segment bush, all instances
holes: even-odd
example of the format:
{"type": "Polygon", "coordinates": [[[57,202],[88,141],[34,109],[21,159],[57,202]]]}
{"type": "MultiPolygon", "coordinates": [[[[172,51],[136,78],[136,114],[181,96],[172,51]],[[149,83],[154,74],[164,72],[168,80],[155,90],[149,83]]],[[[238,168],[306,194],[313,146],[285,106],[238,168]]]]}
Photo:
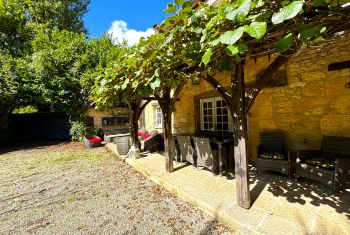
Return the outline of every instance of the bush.
{"type": "Polygon", "coordinates": [[[21,107],[16,109],[11,113],[16,114],[25,114],[34,113],[38,112],[38,109],[36,107],[32,106],[27,106],[25,107],[21,107]]]}
{"type": "Polygon", "coordinates": [[[89,126],[83,122],[81,121],[71,121],[71,127],[70,131],[71,139],[74,141],[82,141],[83,138],[85,134],[95,134],[96,132],[96,131],[95,127],[91,126],[89,126]]]}

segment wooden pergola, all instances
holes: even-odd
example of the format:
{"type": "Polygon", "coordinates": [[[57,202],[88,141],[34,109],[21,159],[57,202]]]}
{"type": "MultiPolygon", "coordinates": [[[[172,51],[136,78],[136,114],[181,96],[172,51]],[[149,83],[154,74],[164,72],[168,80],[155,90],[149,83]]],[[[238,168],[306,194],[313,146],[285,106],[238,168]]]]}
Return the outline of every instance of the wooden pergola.
{"type": "MultiPolygon", "coordinates": [[[[247,87],[245,85],[245,77],[244,68],[247,60],[270,55],[276,53],[274,49],[274,43],[284,35],[286,25],[282,24],[275,27],[269,32],[266,33],[263,41],[252,39],[247,37],[242,39],[248,46],[248,53],[242,58],[240,62],[234,61],[231,65],[230,88],[225,88],[215,77],[208,74],[206,70],[201,67],[191,69],[194,71],[201,72],[201,78],[211,85],[220,95],[225,101],[227,106],[231,113],[233,122],[235,171],[237,204],[242,207],[247,209],[251,206],[248,165],[246,149],[248,135],[247,132],[247,115],[255,100],[264,86],[272,80],[274,73],[278,70],[288,61],[291,56],[300,51],[300,47],[294,47],[283,53],[279,53],[276,58],[270,63],[266,69],[262,71],[256,79],[254,85],[247,87]]],[[[174,90],[170,87],[164,86],[160,93],[155,95],[154,98],[145,98],[146,102],[135,103],[136,117],[141,114],[142,110],[149,101],[155,99],[158,101],[164,116],[164,127],[165,157],[166,169],[169,173],[173,171],[174,149],[171,117],[174,110],[176,101],[179,97],[181,91],[189,79],[184,79],[174,90]]],[[[331,16],[326,15],[323,17],[311,18],[305,23],[314,27],[318,26],[327,27],[328,30],[327,37],[330,38],[339,32],[347,32],[350,28],[350,24],[347,20],[347,15],[331,16]],[[340,25],[339,22],[347,22],[340,25]]],[[[201,1],[196,1],[196,5],[201,1]]],[[[174,26],[179,23],[175,22],[174,26]]]]}

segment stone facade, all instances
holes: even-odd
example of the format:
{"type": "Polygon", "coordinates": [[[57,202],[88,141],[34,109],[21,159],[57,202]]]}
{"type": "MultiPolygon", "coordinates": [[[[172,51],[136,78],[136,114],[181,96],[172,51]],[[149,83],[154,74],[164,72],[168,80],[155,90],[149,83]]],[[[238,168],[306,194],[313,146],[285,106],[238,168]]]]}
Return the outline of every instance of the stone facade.
{"type": "Polygon", "coordinates": [[[141,126],[148,131],[157,130],[158,132],[162,132],[162,125],[157,125],[156,120],[156,116],[157,108],[161,108],[160,107],[157,101],[151,101],[145,108],[142,115],[144,116],[142,117],[141,118],[141,122],[143,121],[142,125],[141,126]]]}
{"type": "Polygon", "coordinates": [[[85,116],[86,115],[93,118],[93,122],[95,127],[98,129],[106,130],[123,129],[129,128],[129,124],[117,125],[104,126],[102,123],[102,118],[107,117],[125,117],[129,118],[130,116],[130,110],[127,108],[117,108],[103,111],[99,111],[92,108],[90,108],[85,112],[85,116]]]}
{"type": "MultiPolygon", "coordinates": [[[[349,87],[350,79],[350,68],[334,71],[328,71],[329,64],[346,60],[350,60],[350,37],[337,37],[332,42],[321,47],[304,49],[292,57],[282,69],[287,72],[287,85],[279,87],[263,89],[257,98],[249,113],[248,122],[249,130],[248,149],[249,157],[254,161],[256,157],[256,147],[259,143],[259,132],[267,130],[282,130],[286,135],[286,144],[289,149],[316,149],[320,147],[322,136],[327,135],[350,136],[350,91],[349,87]]],[[[175,111],[173,115],[173,123],[174,133],[185,133],[194,132],[196,122],[199,117],[195,114],[194,101],[194,96],[214,89],[207,82],[201,81],[199,85],[193,85],[189,81],[180,94],[180,101],[176,102],[175,111]]],[[[253,82],[257,74],[273,60],[274,56],[264,57],[248,61],[245,67],[245,75],[246,83],[253,82]]],[[[230,74],[226,73],[220,73],[215,76],[224,86],[229,86],[230,74]]]]}

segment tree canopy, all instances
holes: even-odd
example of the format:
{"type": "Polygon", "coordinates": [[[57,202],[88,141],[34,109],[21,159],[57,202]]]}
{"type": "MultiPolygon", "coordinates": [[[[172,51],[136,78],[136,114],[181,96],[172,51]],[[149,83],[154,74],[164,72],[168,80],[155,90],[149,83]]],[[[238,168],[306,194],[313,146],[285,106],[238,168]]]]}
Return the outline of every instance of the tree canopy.
{"type": "Polygon", "coordinates": [[[0,103],[0,114],[15,108],[30,105],[58,111],[62,111],[74,114],[80,111],[89,104],[88,93],[95,77],[95,70],[103,69],[109,61],[114,59],[118,46],[113,45],[111,39],[106,36],[100,39],[88,39],[82,18],[86,11],[90,0],[45,0],[41,1],[27,0],[18,2],[14,0],[0,0],[0,50],[1,54],[0,63],[0,92],[5,98],[0,103]]]}
{"type": "Polygon", "coordinates": [[[129,72],[128,76],[115,74],[99,84],[104,87],[110,83],[106,81],[118,80],[120,85],[114,86],[115,91],[108,94],[117,94],[118,90],[123,91],[127,84],[131,83],[130,87],[137,91],[151,88],[156,93],[160,92],[164,86],[174,88],[186,79],[194,79],[214,74],[219,70],[231,70],[232,64],[248,58],[253,58],[273,53],[292,53],[300,48],[317,45],[326,41],[327,37],[349,28],[350,14],[349,1],[331,1],[327,0],[301,1],[274,1],[250,0],[228,1],[218,4],[210,5],[196,1],[196,5],[188,1],[180,0],[170,4],[164,12],[175,14],[166,19],[162,24],[157,27],[157,33],[139,43],[136,49],[126,52],[133,59],[119,61],[115,63],[113,68],[109,68],[107,73],[111,74],[110,70],[124,70],[125,66],[129,72]]]}

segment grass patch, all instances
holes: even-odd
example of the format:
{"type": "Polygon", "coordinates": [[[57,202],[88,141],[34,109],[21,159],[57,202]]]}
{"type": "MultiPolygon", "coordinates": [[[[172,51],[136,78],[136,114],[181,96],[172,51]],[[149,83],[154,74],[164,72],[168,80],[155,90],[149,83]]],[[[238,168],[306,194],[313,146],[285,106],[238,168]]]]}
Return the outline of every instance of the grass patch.
{"type": "Polygon", "coordinates": [[[84,160],[87,162],[93,162],[100,161],[104,156],[105,155],[97,154],[87,154],[84,156],[84,160]]]}
{"type": "Polygon", "coordinates": [[[65,155],[58,158],[52,161],[54,163],[64,164],[67,163],[71,162],[79,158],[79,155],[75,154],[67,154],[69,155],[65,155]]]}

